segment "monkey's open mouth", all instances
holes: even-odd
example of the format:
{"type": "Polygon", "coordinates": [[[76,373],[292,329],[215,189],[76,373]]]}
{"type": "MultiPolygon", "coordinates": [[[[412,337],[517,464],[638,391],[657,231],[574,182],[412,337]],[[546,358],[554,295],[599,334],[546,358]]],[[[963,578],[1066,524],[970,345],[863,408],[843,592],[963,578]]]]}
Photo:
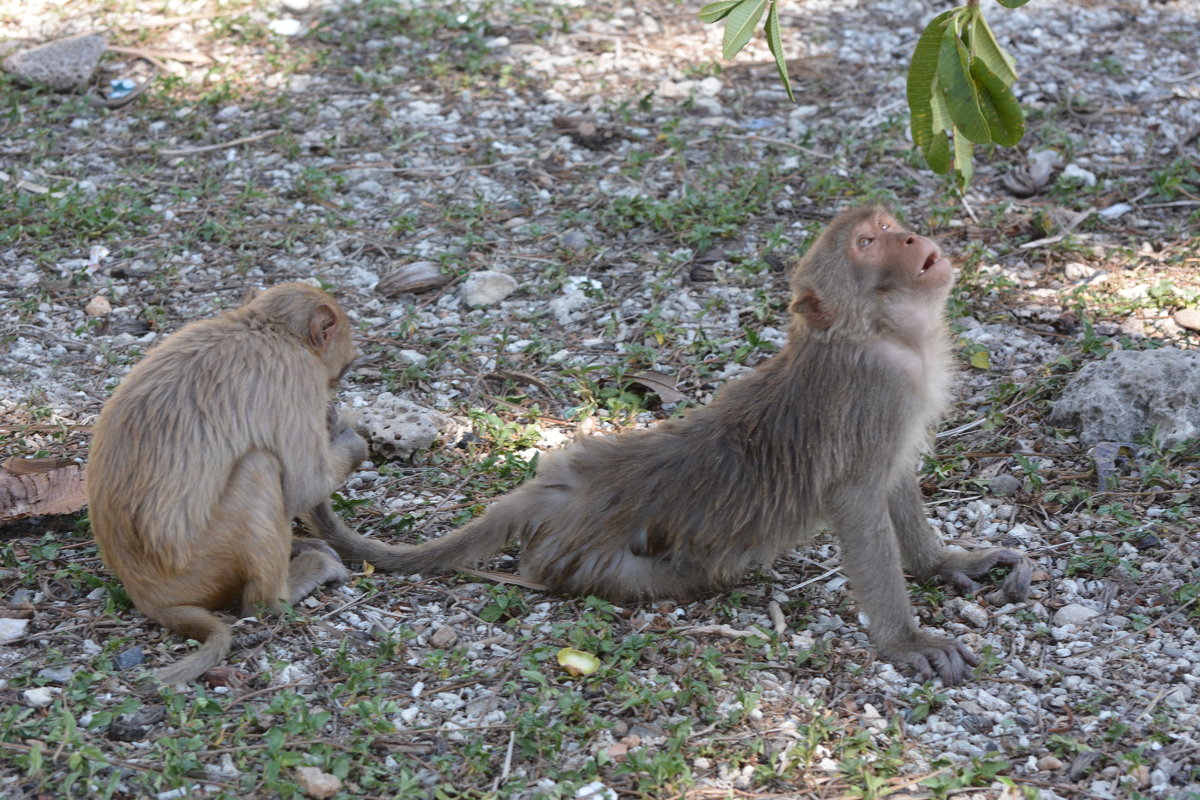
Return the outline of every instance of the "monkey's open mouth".
{"type": "Polygon", "coordinates": [[[935,248],[926,259],[918,274],[922,275],[927,272],[930,268],[940,260],[940,252],[935,248]]]}

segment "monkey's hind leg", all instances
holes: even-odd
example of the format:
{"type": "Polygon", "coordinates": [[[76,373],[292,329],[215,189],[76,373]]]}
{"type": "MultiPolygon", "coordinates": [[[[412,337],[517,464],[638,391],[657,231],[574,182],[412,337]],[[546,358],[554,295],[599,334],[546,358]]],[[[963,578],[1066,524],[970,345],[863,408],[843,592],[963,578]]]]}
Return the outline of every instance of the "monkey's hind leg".
{"type": "Polygon", "coordinates": [[[322,584],[342,584],[349,580],[350,572],[343,564],[335,551],[325,542],[318,540],[293,538],[292,543],[292,557],[290,561],[287,580],[288,592],[285,598],[289,604],[294,604],[322,584]]]}
{"type": "Polygon", "coordinates": [[[293,604],[324,582],[347,580],[349,573],[336,556],[322,543],[294,539],[282,491],[278,461],[265,454],[256,452],[243,457],[232,472],[224,493],[221,509],[213,518],[212,539],[226,543],[222,551],[238,552],[245,581],[241,593],[242,615],[253,615],[261,605],[274,612],[281,611],[281,600],[293,604]]]}

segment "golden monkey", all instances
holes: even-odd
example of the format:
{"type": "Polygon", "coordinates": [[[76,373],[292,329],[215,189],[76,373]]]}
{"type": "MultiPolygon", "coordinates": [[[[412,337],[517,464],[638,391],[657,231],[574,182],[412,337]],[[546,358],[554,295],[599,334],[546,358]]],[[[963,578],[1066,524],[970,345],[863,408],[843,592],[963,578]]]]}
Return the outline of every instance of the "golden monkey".
{"type": "Polygon", "coordinates": [[[329,400],[356,353],[345,314],[331,296],[306,284],[288,282],[261,293],[248,304],[215,318],[189,323],[151,351],[130,373],[105,405],[97,423],[87,470],[91,525],[105,562],[124,584],[135,606],[152,620],[203,643],[200,649],[156,674],[166,684],[194,681],[227,655],[232,631],[211,611],[236,606],[247,616],[260,605],[278,612],[281,600],[293,603],[322,583],[344,581],[349,573],[325,542],[292,538],[291,519],[327,503],[330,494],[366,456],[365,442],[334,413],[329,400]]]}
{"type": "Polygon", "coordinates": [[[964,591],[996,565],[1013,566],[1004,593],[1015,600],[1028,593],[1029,562],[1012,550],[951,551],[944,547],[926,520],[913,464],[947,404],[951,371],[942,312],[952,281],[951,267],[934,242],[902,228],[884,208],[872,206],[846,211],[830,224],[793,272],[790,336],[784,349],[753,372],[726,385],[711,404],[647,430],[584,439],[543,458],[535,478],[493,504],[484,515],[452,534],[417,546],[390,547],[356,537],[325,511],[321,532],[343,557],[367,559],[381,569],[426,573],[477,563],[518,538],[522,543],[521,572],[560,593],[599,595],[615,602],[696,595],[733,586],[753,563],[768,563],[828,524],[840,539],[843,563],[880,656],[952,685],[961,682],[978,659],[962,643],[918,629],[906,590],[904,571],[920,580],[939,578],[964,591]]]}

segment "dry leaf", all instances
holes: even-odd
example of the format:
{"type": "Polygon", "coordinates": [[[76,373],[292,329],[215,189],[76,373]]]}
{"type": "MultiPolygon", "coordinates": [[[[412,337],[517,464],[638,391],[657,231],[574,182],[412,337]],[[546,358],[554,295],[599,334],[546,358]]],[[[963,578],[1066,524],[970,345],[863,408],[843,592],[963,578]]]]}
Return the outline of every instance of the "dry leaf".
{"type": "Polygon", "coordinates": [[[663,403],[681,403],[687,398],[675,388],[677,382],[671,376],[655,372],[642,372],[627,376],[628,381],[642,386],[658,395],[663,403]]]}
{"type": "Polygon", "coordinates": [[[25,475],[50,472],[56,469],[68,466],[74,463],[71,459],[59,457],[25,458],[14,456],[4,461],[0,468],[14,475],[25,475]]]}
{"type": "Polygon", "coordinates": [[[8,472],[0,472],[0,526],[26,517],[72,513],[87,506],[86,485],[82,466],[72,463],[68,465],[30,474],[12,474],[8,472]]]}

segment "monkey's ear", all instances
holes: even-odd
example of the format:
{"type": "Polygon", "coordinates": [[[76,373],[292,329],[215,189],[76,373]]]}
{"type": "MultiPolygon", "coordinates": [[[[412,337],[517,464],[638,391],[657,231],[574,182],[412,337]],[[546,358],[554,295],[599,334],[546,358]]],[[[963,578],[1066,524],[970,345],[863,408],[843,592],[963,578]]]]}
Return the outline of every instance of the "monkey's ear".
{"type": "Polygon", "coordinates": [[[789,311],[803,317],[809,325],[814,328],[823,330],[828,328],[832,325],[835,315],[831,310],[826,309],[818,295],[812,289],[805,289],[796,295],[789,306],[789,311]]]}
{"type": "Polygon", "coordinates": [[[326,351],[332,341],[338,326],[339,321],[336,310],[328,304],[322,304],[315,308],[309,322],[309,335],[312,345],[322,352],[326,351]]]}

